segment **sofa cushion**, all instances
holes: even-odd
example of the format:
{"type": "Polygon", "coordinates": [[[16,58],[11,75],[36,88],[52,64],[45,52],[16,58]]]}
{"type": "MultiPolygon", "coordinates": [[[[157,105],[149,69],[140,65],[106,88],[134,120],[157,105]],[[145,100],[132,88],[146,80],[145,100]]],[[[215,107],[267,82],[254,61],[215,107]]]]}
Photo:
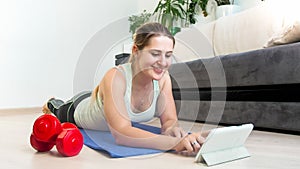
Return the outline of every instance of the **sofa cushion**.
{"type": "MultiPolygon", "coordinates": [[[[196,55],[181,57],[180,61],[188,61],[202,58],[206,58],[228,54],[245,52],[249,51],[277,45],[291,43],[299,41],[300,37],[299,23],[300,21],[300,14],[295,4],[300,2],[288,0],[286,3],[271,3],[263,2],[256,6],[234,14],[220,18],[207,24],[199,23],[192,26],[196,28],[206,37],[211,46],[213,52],[209,55],[194,56],[196,55]]],[[[204,51],[208,50],[199,44],[200,50],[204,51]]],[[[181,49],[183,54],[184,53],[188,55],[191,54],[181,49]]]]}
{"type": "Polygon", "coordinates": [[[281,30],[274,34],[268,41],[265,46],[266,47],[270,47],[272,46],[286,44],[290,43],[299,42],[300,40],[300,21],[296,21],[293,24],[289,25],[288,25],[281,30]]]}
{"type": "Polygon", "coordinates": [[[213,40],[213,44],[216,55],[221,55],[233,53],[242,52],[263,48],[268,39],[276,32],[282,28],[282,22],[284,17],[282,15],[278,15],[276,11],[272,10],[268,5],[264,4],[258,6],[241,12],[234,15],[227,16],[221,18],[216,21],[215,26],[213,40]]]}

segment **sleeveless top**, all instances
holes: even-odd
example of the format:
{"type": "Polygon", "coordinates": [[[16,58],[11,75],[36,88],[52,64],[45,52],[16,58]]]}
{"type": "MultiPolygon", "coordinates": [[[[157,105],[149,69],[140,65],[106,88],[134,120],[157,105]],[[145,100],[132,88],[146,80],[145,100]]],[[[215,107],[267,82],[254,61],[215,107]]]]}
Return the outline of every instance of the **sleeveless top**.
{"type": "MultiPolygon", "coordinates": [[[[81,101],[76,108],[74,114],[74,118],[77,126],[82,128],[95,130],[108,131],[109,129],[106,122],[103,107],[103,103],[98,91],[97,96],[95,100],[93,100],[89,97],[81,101]]],[[[131,98],[132,80],[132,76],[131,63],[127,63],[122,65],[123,69],[119,67],[114,67],[123,73],[126,79],[126,89],[124,99],[129,118],[133,122],[145,122],[151,120],[155,116],[156,108],[156,104],[160,91],[158,81],[153,80],[153,99],[151,104],[149,108],[145,111],[136,113],[132,111],[131,106],[131,98]]]]}

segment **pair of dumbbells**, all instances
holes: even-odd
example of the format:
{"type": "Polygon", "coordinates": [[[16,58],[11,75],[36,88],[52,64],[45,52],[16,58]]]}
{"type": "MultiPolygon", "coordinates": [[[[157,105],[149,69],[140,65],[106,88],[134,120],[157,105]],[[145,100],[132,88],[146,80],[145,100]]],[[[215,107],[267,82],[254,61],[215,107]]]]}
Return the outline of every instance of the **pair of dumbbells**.
{"type": "Polygon", "coordinates": [[[62,123],[54,116],[50,114],[44,114],[35,120],[33,127],[33,131],[30,137],[30,142],[32,147],[39,152],[45,152],[50,151],[56,144],[56,150],[62,155],[68,157],[78,155],[81,150],[83,146],[83,137],[81,133],[77,127],[73,124],[68,122],[62,123]]]}

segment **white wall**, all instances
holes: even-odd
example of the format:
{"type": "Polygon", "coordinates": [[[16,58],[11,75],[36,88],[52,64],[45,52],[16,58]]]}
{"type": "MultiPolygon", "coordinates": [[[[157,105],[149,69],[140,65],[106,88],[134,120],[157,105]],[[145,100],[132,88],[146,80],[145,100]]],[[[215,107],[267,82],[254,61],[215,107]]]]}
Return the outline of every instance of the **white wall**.
{"type": "MultiPolygon", "coordinates": [[[[149,9],[157,3],[153,1],[135,0],[111,0],[109,1],[97,0],[0,0],[0,77],[1,81],[0,86],[0,109],[11,108],[31,107],[40,106],[50,97],[58,97],[63,99],[67,99],[73,95],[73,83],[74,73],[78,59],[83,49],[89,40],[100,30],[111,22],[138,12],[147,7],[149,9]]],[[[111,56],[111,62],[114,63],[114,56],[111,56]]]]}
{"type": "MultiPolygon", "coordinates": [[[[111,23],[121,18],[141,12],[145,9],[149,12],[153,11],[159,0],[112,0],[108,1],[100,0],[0,0],[0,105],[0,109],[13,108],[32,107],[41,106],[50,97],[58,97],[66,100],[74,94],[73,84],[75,71],[77,67],[79,59],[85,47],[97,33],[111,23]]],[[[99,72],[102,73],[114,64],[114,55],[119,53],[122,49],[122,41],[111,48],[107,49],[103,64],[98,65],[95,82],[100,79],[99,72]]],[[[244,6],[250,6],[248,3],[244,6]]],[[[125,26],[124,29],[129,29],[125,26]]]]}

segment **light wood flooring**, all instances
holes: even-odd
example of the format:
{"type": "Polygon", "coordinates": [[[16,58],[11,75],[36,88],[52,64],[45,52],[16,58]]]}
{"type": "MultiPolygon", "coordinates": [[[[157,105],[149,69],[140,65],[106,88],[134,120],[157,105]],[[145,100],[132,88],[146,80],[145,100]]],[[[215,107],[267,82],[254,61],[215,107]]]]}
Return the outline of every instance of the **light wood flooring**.
{"type": "MultiPolygon", "coordinates": [[[[85,146],[83,148],[79,155],[74,157],[63,157],[58,154],[55,148],[47,153],[38,153],[30,146],[29,139],[32,129],[33,123],[37,117],[41,115],[40,108],[31,108],[27,109],[22,109],[0,110],[0,122],[1,134],[0,148],[1,152],[0,157],[0,162],[1,168],[10,169],[20,168],[25,169],[57,169],[62,168],[69,169],[107,169],[111,168],[134,169],[184,169],[182,168],[191,169],[207,168],[212,169],[248,169],[296,169],[300,168],[300,136],[286,134],[258,131],[253,131],[246,142],[246,147],[251,154],[251,157],[222,164],[209,167],[202,163],[194,163],[194,157],[190,157],[172,153],[166,153],[125,158],[113,159],[108,157],[105,153],[95,151],[85,146]]],[[[200,130],[202,124],[192,124],[195,131],[200,130]]]]}

